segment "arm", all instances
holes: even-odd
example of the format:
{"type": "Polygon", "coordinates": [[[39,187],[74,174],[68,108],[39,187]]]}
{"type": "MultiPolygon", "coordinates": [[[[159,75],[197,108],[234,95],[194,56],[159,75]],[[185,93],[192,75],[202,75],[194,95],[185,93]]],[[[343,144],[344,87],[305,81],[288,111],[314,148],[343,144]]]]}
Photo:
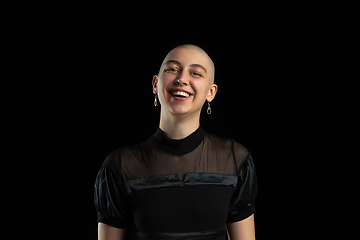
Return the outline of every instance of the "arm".
{"type": "Polygon", "coordinates": [[[254,214],[252,214],[252,215],[242,221],[234,222],[227,223],[228,232],[230,237],[230,240],[255,240],[255,231],[254,218],[254,214]]]}
{"type": "Polygon", "coordinates": [[[98,240],[125,240],[126,230],[127,229],[122,229],[113,227],[100,222],[98,224],[98,240]]]}

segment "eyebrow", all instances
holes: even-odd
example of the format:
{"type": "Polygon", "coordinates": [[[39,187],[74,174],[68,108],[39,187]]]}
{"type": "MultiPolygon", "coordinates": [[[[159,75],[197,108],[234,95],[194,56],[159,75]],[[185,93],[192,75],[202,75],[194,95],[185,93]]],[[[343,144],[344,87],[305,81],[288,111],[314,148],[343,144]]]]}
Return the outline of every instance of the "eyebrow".
{"type": "MultiPolygon", "coordinates": [[[[180,66],[181,66],[181,63],[179,61],[175,60],[168,60],[165,64],[165,65],[169,63],[174,63],[180,66]]],[[[197,67],[201,68],[206,72],[207,72],[206,68],[199,64],[191,64],[190,67],[197,67]]]]}

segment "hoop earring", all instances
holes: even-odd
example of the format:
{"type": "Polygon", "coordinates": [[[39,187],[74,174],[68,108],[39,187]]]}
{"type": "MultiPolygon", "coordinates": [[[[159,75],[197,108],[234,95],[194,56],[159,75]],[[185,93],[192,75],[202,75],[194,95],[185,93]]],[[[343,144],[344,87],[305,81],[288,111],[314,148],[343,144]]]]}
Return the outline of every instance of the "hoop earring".
{"type": "Polygon", "coordinates": [[[212,112],[209,101],[208,103],[207,113],[209,116],[212,112]]]}
{"type": "Polygon", "coordinates": [[[157,94],[155,94],[154,106],[157,106],[157,101],[158,103],[157,98],[157,94]]]}

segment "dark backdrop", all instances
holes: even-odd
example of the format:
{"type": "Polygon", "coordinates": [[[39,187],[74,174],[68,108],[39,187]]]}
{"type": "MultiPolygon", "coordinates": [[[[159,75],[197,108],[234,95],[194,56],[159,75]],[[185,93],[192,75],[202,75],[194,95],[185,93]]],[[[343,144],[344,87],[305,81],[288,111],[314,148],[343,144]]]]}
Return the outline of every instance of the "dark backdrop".
{"type": "Polygon", "coordinates": [[[305,67],[299,57],[306,47],[296,45],[299,36],[264,24],[255,30],[243,29],[242,35],[232,29],[225,29],[222,35],[200,34],[190,31],[185,34],[177,34],[165,28],[139,35],[122,28],[114,29],[94,24],[84,25],[80,21],[74,24],[63,25],[58,23],[33,27],[24,23],[23,28],[14,29],[7,48],[10,52],[6,60],[6,81],[1,82],[2,111],[1,137],[4,143],[4,192],[3,197],[6,201],[4,217],[10,226],[18,226],[18,231],[4,232],[10,236],[34,237],[38,239],[97,239],[96,214],[93,203],[93,186],[98,169],[107,155],[118,148],[135,144],[151,136],[158,126],[160,108],[153,105],[154,97],[151,84],[153,75],[157,74],[162,60],[169,50],[180,44],[191,43],[202,47],[212,58],[216,67],[215,81],[219,87],[217,96],[211,104],[212,114],[208,116],[204,107],[201,117],[201,125],[207,131],[220,136],[233,138],[248,148],[254,157],[259,179],[259,192],[256,204],[256,229],[258,240],[268,236],[279,236],[279,224],[276,219],[282,217],[281,226],[288,224],[286,219],[294,214],[296,207],[290,209],[288,202],[297,197],[290,194],[289,179],[296,169],[289,154],[295,145],[293,136],[301,131],[296,126],[303,120],[301,100],[296,97],[302,77],[301,69],[305,67]]]}

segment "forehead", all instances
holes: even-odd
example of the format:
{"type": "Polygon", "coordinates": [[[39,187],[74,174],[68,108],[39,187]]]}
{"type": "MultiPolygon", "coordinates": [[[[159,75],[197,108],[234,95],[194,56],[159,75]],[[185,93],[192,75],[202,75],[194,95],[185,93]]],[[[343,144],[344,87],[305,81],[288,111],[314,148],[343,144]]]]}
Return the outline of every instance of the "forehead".
{"type": "Polygon", "coordinates": [[[184,66],[188,66],[192,64],[200,64],[206,68],[208,69],[208,61],[207,56],[197,51],[184,48],[178,48],[173,50],[168,54],[164,60],[164,64],[165,63],[170,60],[175,60],[179,62],[184,66]]]}

